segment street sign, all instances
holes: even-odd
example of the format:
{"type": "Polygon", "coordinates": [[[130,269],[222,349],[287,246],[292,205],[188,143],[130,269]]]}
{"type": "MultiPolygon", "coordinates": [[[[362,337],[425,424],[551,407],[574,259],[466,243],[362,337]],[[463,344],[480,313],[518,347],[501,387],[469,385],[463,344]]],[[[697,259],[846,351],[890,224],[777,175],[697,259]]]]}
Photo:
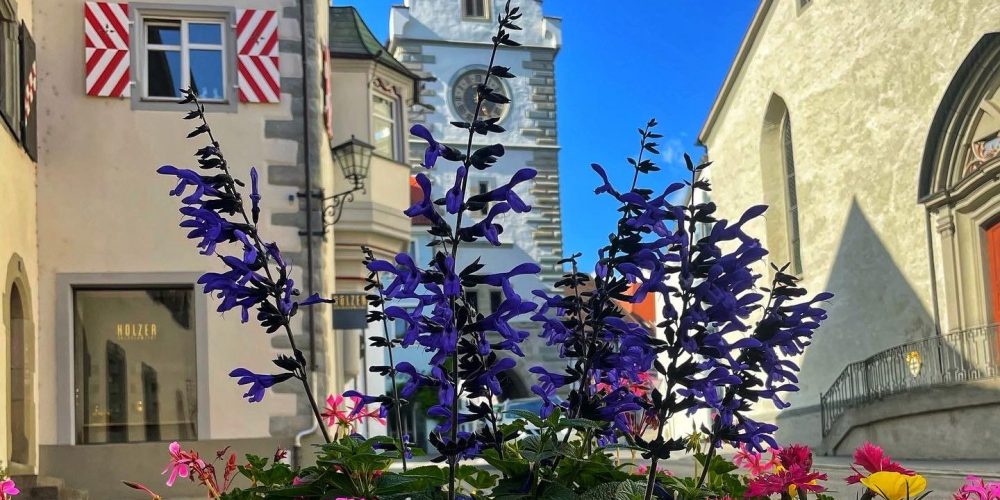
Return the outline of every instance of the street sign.
{"type": "Polygon", "coordinates": [[[333,305],[333,328],[336,330],[342,330],[365,329],[367,326],[367,300],[365,294],[349,293],[343,294],[334,294],[333,297],[336,301],[333,305]]]}

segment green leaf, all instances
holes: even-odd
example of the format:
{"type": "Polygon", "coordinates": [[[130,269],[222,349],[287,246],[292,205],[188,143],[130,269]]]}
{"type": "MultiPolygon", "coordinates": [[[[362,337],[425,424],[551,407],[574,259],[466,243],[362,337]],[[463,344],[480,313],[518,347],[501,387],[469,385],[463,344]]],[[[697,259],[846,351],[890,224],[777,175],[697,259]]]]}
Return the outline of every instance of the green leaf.
{"type": "Polygon", "coordinates": [[[643,500],[645,493],[645,484],[638,481],[620,481],[622,482],[605,483],[587,491],[579,497],[579,500],[643,500]]]}
{"type": "Polygon", "coordinates": [[[509,410],[506,412],[526,420],[533,425],[540,428],[543,427],[544,423],[540,416],[533,412],[526,410],[517,409],[513,410],[509,410]]]}
{"type": "Polygon", "coordinates": [[[579,500],[580,497],[572,490],[562,484],[551,482],[544,482],[539,488],[540,493],[537,498],[542,498],[550,500],[579,500]]]}
{"type": "Polygon", "coordinates": [[[561,420],[555,427],[557,431],[569,428],[580,430],[597,430],[603,428],[602,423],[584,418],[569,418],[561,420]]]}
{"type": "Polygon", "coordinates": [[[461,465],[456,472],[456,478],[462,481],[476,489],[481,490],[493,488],[497,484],[498,477],[492,474],[488,471],[478,467],[470,465],[461,465]]]}

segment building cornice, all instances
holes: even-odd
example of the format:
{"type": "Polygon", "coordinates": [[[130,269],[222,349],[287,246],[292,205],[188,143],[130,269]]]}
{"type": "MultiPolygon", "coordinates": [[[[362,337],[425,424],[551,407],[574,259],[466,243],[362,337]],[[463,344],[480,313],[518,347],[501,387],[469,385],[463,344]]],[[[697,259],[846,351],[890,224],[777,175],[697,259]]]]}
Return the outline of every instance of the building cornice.
{"type": "MultiPolygon", "coordinates": [[[[448,46],[463,45],[473,47],[488,48],[492,48],[493,45],[491,41],[472,41],[450,40],[431,39],[396,36],[392,36],[389,42],[389,51],[394,52],[399,43],[411,43],[423,45],[431,45],[448,46]]],[[[505,47],[504,50],[517,50],[521,49],[538,50],[546,50],[558,53],[560,47],[555,47],[548,45],[525,44],[514,47],[505,47]]]]}
{"type": "Polygon", "coordinates": [[[698,145],[707,146],[707,140],[713,129],[749,57],[750,53],[773,6],[777,2],[774,0],[761,0],[748,29],[742,40],[735,58],[711,107],[707,117],[698,136],[698,145]]]}

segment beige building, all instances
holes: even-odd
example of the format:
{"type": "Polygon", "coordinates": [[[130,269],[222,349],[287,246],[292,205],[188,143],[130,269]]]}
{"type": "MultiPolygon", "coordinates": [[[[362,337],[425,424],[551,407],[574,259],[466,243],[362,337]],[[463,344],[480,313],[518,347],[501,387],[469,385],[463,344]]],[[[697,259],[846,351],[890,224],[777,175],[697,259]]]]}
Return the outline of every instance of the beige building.
{"type": "Polygon", "coordinates": [[[727,218],[763,201],[771,206],[763,222],[750,229],[765,242],[776,262],[789,262],[810,291],[833,291],[828,320],[802,359],[801,391],[791,396],[792,409],[762,415],[778,421],[782,441],[822,445],[824,452],[846,454],[866,438],[885,445],[896,457],[998,457],[998,365],[1000,350],[995,324],[1000,320],[1000,166],[1000,33],[1000,6],[979,0],[939,2],[886,1],[762,0],[699,137],[713,163],[714,200],[727,218]],[[934,447],[924,440],[933,433],[934,447]]]}
{"type": "Polygon", "coordinates": [[[36,389],[36,332],[38,301],[38,261],[36,215],[36,153],[35,149],[37,112],[31,78],[34,61],[32,1],[28,0],[17,1],[1,0],[0,5],[0,134],[0,257],[0,273],[3,277],[3,288],[0,292],[2,319],[0,326],[0,349],[3,368],[0,372],[0,449],[0,462],[13,474],[32,472],[38,463],[36,414],[38,397],[36,389]]]}
{"type": "MultiPolygon", "coordinates": [[[[193,153],[204,141],[184,139],[192,124],[181,119],[187,108],[176,103],[179,87],[196,86],[207,104],[208,118],[236,176],[247,181],[250,165],[262,173],[262,233],[275,241],[291,264],[298,288],[328,295],[360,289],[360,244],[367,244],[386,256],[409,245],[409,222],[399,214],[409,197],[405,111],[414,98],[415,77],[386,54],[365,58],[338,55],[330,6],[315,0],[244,0],[113,2],[0,0],[1,60],[14,62],[0,68],[2,130],[0,141],[0,262],[4,263],[1,393],[7,409],[0,414],[2,458],[28,496],[35,485],[58,489],[59,482],[38,481],[38,475],[60,478],[68,489],[87,490],[91,498],[143,498],[120,484],[122,478],[159,486],[168,443],[175,440],[208,456],[227,445],[239,453],[273,454],[276,448],[318,439],[304,393],[291,383],[276,387],[260,403],[248,404],[228,372],[237,366],[265,372],[276,354],[288,351],[288,339],[239,322],[239,312],[216,313],[217,300],[200,292],[198,276],[221,268],[214,258],[200,255],[179,224],[179,199],[167,196],[175,182],[155,172],[161,164],[195,168],[193,153]],[[366,176],[353,183],[335,160],[337,146],[353,137],[376,148],[366,176]],[[22,107],[31,64],[15,64],[37,30],[37,99],[22,107]],[[353,191],[338,214],[329,195],[353,191]],[[38,118],[37,164],[35,157],[34,118],[38,118]]],[[[346,345],[328,306],[297,315],[296,342],[313,362],[317,398],[360,384],[344,360],[356,365],[358,344],[346,345]]],[[[185,480],[167,492],[174,498],[203,495],[185,480]]],[[[368,30],[355,15],[354,31],[368,30]]]]}

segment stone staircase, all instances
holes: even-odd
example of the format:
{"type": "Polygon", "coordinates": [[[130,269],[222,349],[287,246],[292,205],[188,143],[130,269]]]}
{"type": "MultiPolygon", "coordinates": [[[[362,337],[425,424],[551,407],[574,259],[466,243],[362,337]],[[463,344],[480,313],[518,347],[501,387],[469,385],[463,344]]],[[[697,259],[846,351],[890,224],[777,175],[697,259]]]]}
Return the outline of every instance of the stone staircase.
{"type": "Polygon", "coordinates": [[[21,493],[17,496],[17,500],[89,500],[88,494],[84,491],[67,488],[62,479],[44,476],[32,475],[15,475],[11,476],[21,493]]]}

